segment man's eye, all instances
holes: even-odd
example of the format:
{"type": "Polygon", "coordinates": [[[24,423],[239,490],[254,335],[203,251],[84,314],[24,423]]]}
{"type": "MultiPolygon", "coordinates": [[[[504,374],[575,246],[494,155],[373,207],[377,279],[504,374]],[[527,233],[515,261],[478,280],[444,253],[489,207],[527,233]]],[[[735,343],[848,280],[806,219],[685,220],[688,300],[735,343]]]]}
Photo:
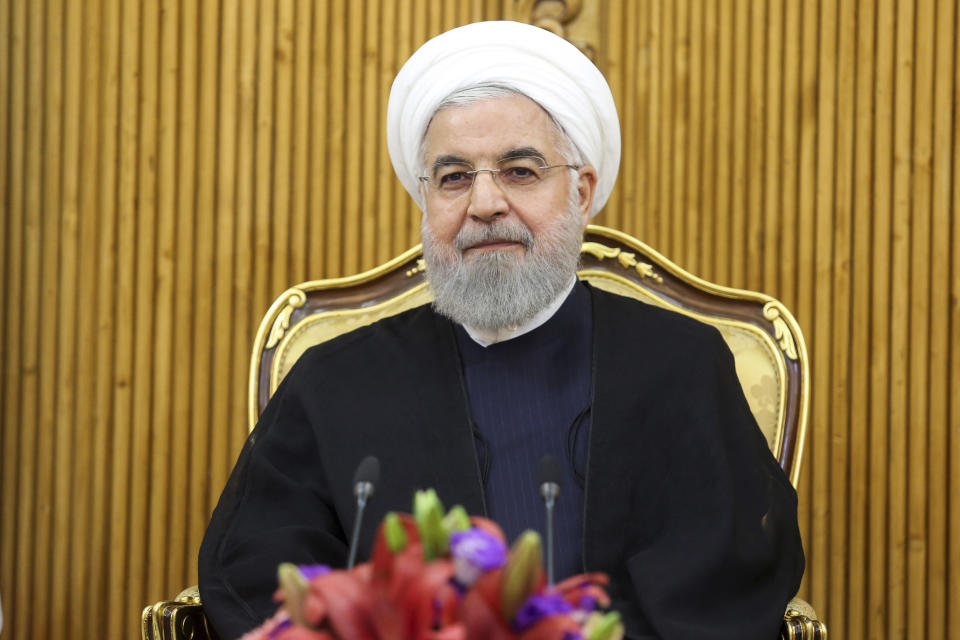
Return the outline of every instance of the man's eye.
{"type": "Polygon", "coordinates": [[[470,175],[465,171],[456,171],[443,174],[439,177],[439,186],[446,189],[462,187],[469,184],[471,179],[470,175]]]}
{"type": "Polygon", "coordinates": [[[513,184],[530,184],[536,182],[539,176],[536,170],[530,167],[524,166],[515,166],[502,169],[501,174],[505,180],[513,184]]]}

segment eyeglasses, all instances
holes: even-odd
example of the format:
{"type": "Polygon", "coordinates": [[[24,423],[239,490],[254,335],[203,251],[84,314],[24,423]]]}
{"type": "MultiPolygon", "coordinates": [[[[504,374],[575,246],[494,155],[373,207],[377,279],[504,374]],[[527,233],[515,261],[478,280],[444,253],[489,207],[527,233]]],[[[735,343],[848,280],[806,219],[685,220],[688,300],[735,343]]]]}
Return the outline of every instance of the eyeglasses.
{"type": "Polygon", "coordinates": [[[473,169],[470,165],[463,163],[443,163],[434,166],[432,175],[418,177],[419,180],[429,185],[432,190],[447,197],[454,198],[464,195],[472,189],[476,176],[481,173],[490,173],[501,189],[511,192],[533,191],[543,182],[549,170],[557,168],[579,169],[579,166],[570,164],[542,165],[543,158],[531,156],[521,156],[507,159],[498,163],[498,168],[484,169],[473,169]]]}

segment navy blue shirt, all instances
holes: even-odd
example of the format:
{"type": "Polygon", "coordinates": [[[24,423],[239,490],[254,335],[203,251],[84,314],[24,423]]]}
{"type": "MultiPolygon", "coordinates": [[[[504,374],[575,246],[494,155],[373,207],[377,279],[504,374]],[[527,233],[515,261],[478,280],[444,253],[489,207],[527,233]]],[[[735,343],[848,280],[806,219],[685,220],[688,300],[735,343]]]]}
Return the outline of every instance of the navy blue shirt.
{"type": "Polygon", "coordinates": [[[590,292],[578,281],[560,308],[546,323],[526,334],[485,347],[476,343],[458,324],[457,340],[462,362],[484,484],[488,515],[501,525],[510,543],[524,530],[533,529],[545,535],[545,507],[539,492],[537,473],[539,462],[545,454],[552,454],[564,465],[565,477],[555,511],[555,572],[557,581],[582,571],[583,502],[592,383],[592,317],[590,292]]]}

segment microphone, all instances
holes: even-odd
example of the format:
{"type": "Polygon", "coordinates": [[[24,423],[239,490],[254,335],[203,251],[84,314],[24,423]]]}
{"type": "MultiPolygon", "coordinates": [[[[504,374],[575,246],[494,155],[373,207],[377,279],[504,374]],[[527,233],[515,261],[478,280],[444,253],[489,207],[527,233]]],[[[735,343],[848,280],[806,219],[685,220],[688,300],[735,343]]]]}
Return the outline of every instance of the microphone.
{"type": "Polygon", "coordinates": [[[540,493],[545,502],[547,523],[547,574],[548,586],[552,586],[554,582],[554,552],[553,548],[554,536],[554,512],[555,502],[560,493],[563,472],[560,463],[554,456],[547,454],[540,461],[538,471],[538,482],[540,489],[540,493]]]}
{"type": "Polygon", "coordinates": [[[368,456],[361,461],[354,474],[353,481],[353,492],[357,500],[357,507],[349,551],[347,570],[352,569],[355,563],[357,547],[363,513],[368,499],[373,495],[376,483],[379,483],[380,465],[378,458],[374,456],[368,456]]]}

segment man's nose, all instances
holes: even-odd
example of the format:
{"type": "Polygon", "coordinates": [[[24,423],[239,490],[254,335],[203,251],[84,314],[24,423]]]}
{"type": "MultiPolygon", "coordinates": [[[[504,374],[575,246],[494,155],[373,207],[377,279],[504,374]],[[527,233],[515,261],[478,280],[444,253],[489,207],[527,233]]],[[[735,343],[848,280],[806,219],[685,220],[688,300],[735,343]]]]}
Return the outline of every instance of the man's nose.
{"type": "Polygon", "coordinates": [[[494,173],[487,171],[482,171],[475,174],[469,197],[468,215],[481,219],[489,219],[506,213],[509,207],[506,196],[494,173]]]}

